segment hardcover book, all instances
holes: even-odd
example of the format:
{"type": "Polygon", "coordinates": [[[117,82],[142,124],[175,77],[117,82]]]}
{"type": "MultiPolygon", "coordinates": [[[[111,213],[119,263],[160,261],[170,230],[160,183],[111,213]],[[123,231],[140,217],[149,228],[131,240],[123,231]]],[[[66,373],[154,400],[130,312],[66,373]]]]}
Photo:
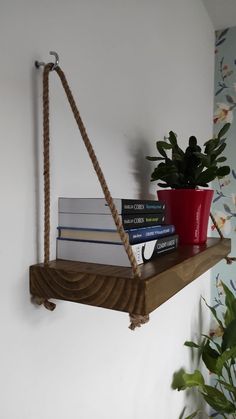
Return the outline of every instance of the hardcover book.
{"type": "MultiPolygon", "coordinates": [[[[107,230],[75,228],[58,227],[58,234],[59,238],[70,240],[78,240],[91,241],[120,243],[121,241],[119,233],[115,230],[107,230]]],[[[174,234],[176,228],[172,225],[156,225],[158,226],[140,228],[127,230],[126,231],[129,237],[129,243],[132,244],[153,240],[157,238],[174,234]]]]}
{"type": "MultiPolygon", "coordinates": [[[[103,229],[112,230],[117,229],[111,214],[97,214],[71,213],[59,212],[59,216],[58,221],[59,227],[65,227],[95,229],[103,229]]],[[[158,214],[132,214],[120,215],[121,219],[124,229],[129,229],[134,228],[145,227],[164,224],[165,220],[165,216],[160,213],[158,214]]]]}
{"type": "MultiPolygon", "coordinates": [[[[57,259],[62,259],[67,260],[110,265],[130,267],[130,263],[123,244],[91,242],[57,239],[57,259]]],[[[178,235],[172,235],[172,236],[161,238],[159,239],[132,245],[132,249],[138,265],[149,261],[155,257],[174,250],[177,248],[178,242],[178,235]]]]}
{"type": "MultiPolygon", "coordinates": [[[[58,203],[58,208],[59,212],[71,213],[110,214],[110,209],[105,199],[106,198],[66,198],[60,197],[58,203]]],[[[119,214],[142,213],[157,213],[162,212],[165,208],[165,203],[155,200],[124,199],[115,198],[113,201],[116,207],[119,214]]]]}

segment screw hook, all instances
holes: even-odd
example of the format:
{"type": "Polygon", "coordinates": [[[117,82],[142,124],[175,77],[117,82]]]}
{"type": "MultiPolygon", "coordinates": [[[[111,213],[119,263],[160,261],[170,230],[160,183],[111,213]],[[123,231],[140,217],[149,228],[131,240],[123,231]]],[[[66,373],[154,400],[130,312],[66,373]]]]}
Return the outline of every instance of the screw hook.
{"type": "MultiPolygon", "coordinates": [[[[55,58],[55,63],[54,63],[52,68],[51,71],[55,70],[59,65],[59,57],[58,53],[54,51],[50,51],[50,55],[53,55],[55,58]]],[[[41,66],[45,66],[46,64],[43,62],[35,61],[35,65],[37,69],[38,68],[41,66]]]]}
{"type": "Polygon", "coordinates": [[[52,71],[56,69],[55,68],[59,66],[59,54],[58,56],[57,52],[53,51],[50,51],[50,55],[53,55],[55,58],[55,62],[52,68],[52,71]]]}

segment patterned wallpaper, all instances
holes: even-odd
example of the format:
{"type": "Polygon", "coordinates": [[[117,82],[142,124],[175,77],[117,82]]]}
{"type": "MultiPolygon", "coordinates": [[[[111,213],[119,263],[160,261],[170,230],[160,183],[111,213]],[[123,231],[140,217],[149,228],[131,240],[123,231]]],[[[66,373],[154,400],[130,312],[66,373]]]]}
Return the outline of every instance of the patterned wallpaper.
{"type": "MultiPolygon", "coordinates": [[[[213,187],[215,191],[213,199],[212,211],[225,237],[230,237],[232,241],[232,250],[231,255],[236,256],[236,27],[216,32],[215,61],[215,88],[214,113],[214,130],[216,134],[226,121],[231,123],[230,129],[226,135],[226,147],[224,155],[228,158],[225,164],[229,165],[231,169],[230,175],[220,180],[213,182],[213,187]]],[[[218,307],[222,305],[224,300],[221,284],[222,279],[232,291],[236,292],[236,265],[235,261],[232,265],[227,265],[225,261],[221,261],[212,271],[214,278],[212,290],[212,305],[218,307]]],[[[218,235],[213,226],[211,224],[212,235],[217,237],[218,235]]]]}

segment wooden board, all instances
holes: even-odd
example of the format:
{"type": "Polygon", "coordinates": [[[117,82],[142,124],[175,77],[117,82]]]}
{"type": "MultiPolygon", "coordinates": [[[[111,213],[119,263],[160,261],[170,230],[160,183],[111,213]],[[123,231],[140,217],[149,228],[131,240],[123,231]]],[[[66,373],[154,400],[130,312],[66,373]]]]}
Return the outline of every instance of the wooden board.
{"type": "Polygon", "coordinates": [[[49,299],[59,299],[137,314],[145,315],[150,313],[188,284],[205,272],[230,253],[231,247],[231,239],[210,238],[205,245],[182,245],[174,252],[156,258],[152,261],[140,266],[142,277],[138,280],[133,278],[131,268],[127,268],[112,266],[59,260],[51,261],[49,265],[39,264],[30,267],[30,291],[33,296],[49,299]]]}

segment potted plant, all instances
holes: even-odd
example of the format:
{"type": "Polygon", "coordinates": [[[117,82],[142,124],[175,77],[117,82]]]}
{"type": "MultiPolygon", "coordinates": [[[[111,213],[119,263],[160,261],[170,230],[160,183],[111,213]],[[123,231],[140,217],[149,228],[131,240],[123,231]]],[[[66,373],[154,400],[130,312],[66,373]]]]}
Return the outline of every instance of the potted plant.
{"type": "MultiPolygon", "coordinates": [[[[182,368],[174,374],[172,385],[173,389],[181,390],[190,389],[191,392],[196,387],[209,407],[215,411],[203,416],[207,418],[236,418],[236,324],[236,298],[229,288],[225,284],[221,282],[225,296],[224,311],[220,316],[215,308],[207,305],[210,309],[217,323],[217,327],[209,335],[202,335],[203,339],[200,344],[190,341],[185,342],[186,346],[198,351],[200,359],[205,365],[211,376],[211,386],[206,383],[200,369],[196,369],[193,373],[188,373],[182,368]]],[[[202,413],[206,413],[200,408],[184,419],[190,419],[199,417],[203,417],[202,413]]]]}
{"type": "Polygon", "coordinates": [[[227,122],[221,129],[216,137],[209,140],[204,144],[204,152],[198,144],[195,136],[190,136],[188,146],[184,152],[179,146],[176,134],[172,131],[169,132],[169,136],[162,141],[157,141],[156,145],[159,156],[155,157],[145,156],[148,161],[159,161],[151,175],[151,181],[158,181],[158,187],[172,189],[158,190],[158,199],[166,203],[166,222],[175,225],[176,231],[179,235],[180,243],[201,244],[206,242],[208,221],[213,194],[213,190],[209,189],[199,189],[199,187],[207,188],[209,183],[216,178],[221,178],[229,174],[230,170],[229,166],[220,166],[226,159],[222,154],[226,146],[225,138],[224,137],[230,126],[227,122]]]}

